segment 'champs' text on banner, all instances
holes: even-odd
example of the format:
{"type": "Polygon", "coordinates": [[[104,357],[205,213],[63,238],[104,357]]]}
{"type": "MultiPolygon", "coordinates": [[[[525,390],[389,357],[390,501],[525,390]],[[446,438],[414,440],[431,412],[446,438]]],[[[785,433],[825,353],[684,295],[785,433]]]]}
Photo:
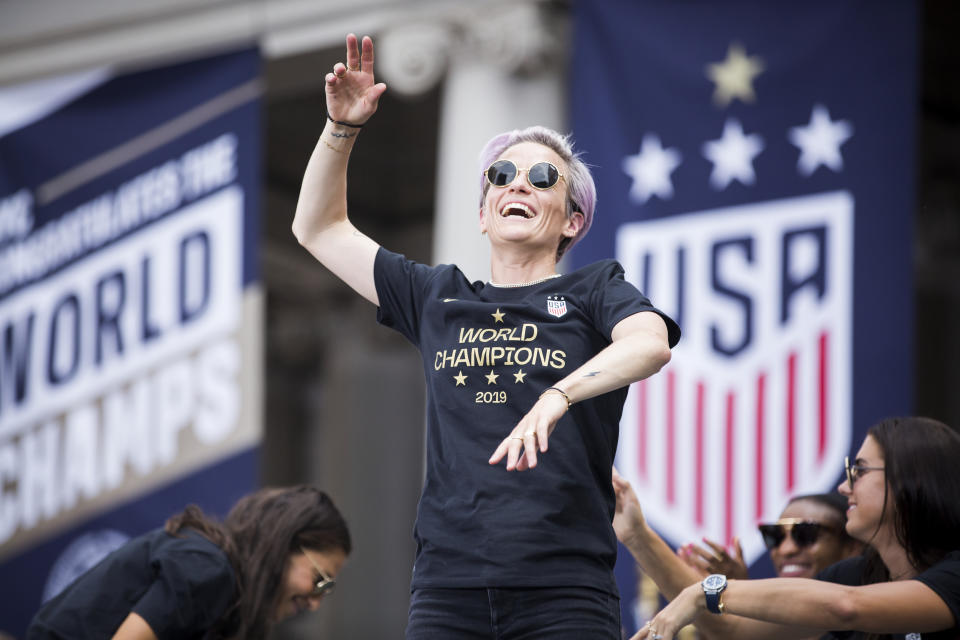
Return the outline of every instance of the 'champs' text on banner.
{"type": "MultiPolygon", "coordinates": [[[[158,526],[190,502],[222,516],[239,496],[255,488],[261,416],[261,300],[257,270],[259,54],[243,51],[118,77],[100,74],[78,91],[74,79],[62,79],[67,98],[49,81],[31,99],[37,111],[0,139],[0,572],[18,579],[2,581],[0,629],[20,635],[39,606],[99,558],[131,537],[158,526]]],[[[29,96],[33,87],[15,88],[29,96]]]]}

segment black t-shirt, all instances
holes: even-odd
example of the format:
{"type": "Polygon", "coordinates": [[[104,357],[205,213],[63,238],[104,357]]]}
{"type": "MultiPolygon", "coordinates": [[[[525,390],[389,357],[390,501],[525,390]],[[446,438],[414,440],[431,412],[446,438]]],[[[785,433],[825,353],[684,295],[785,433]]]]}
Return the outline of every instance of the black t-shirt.
{"type": "Polygon", "coordinates": [[[613,573],[617,544],[611,524],[615,502],[610,472],[618,440],[618,425],[627,391],[625,387],[576,404],[560,420],[534,470],[517,473],[486,461],[546,388],[554,384],[611,343],[611,331],[618,322],[635,313],[653,310],[666,320],[671,347],[679,340],[679,328],[624,279],[622,266],[609,259],[539,284],[510,289],[468,280],[458,268],[448,265],[427,267],[380,248],[375,261],[375,281],[379,301],[378,320],[406,336],[421,351],[427,387],[427,443],[426,474],[415,527],[417,553],[411,588],[586,586],[617,594],[613,573]]]}
{"type": "Polygon", "coordinates": [[[217,546],[196,532],[184,531],[180,537],[171,536],[162,530],[155,530],[128,542],[78,578],[39,610],[27,631],[27,640],[56,639],[101,639],[110,637],[132,611],[144,618],[159,639],[200,639],[224,614],[235,598],[235,574],[225,553],[217,546]]]}
{"type": "MultiPolygon", "coordinates": [[[[905,634],[890,634],[894,640],[960,640],[960,551],[954,551],[949,553],[939,562],[914,578],[931,588],[944,602],[953,614],[955,625],[952,629],[937,632],[905,634]]],[[[863,577],[867,562],[863,556],[857,556],[832,565],[818,574],[817,579],[849,586],[859,586],[864,584],[863,577]]],[[[865,638],[867,634],[855,631],[832,631],[835,637],[842,640],[857,640],[865,638]]]]}

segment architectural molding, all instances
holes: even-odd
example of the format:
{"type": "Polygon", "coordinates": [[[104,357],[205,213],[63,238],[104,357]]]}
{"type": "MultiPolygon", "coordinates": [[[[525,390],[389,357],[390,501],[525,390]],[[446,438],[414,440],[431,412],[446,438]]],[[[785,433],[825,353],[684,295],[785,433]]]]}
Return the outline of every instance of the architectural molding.
{"type": "Polygon", "coordinates": [[[471,48],[497,60],[528,60],[521,52],[526,48],[541,49],[541,32],[533,15],[541,1],[531,0],[461,2],[457,0],[357,0],[347,8],[338,0],[173,0],[159,4],[150,0],[131,0],[118,4],[112,0],[36,0],[4,4],[0,20],[0,86],[99,67],[110,67],[122,72],[245,46],[259,46],[267,58],[278,58],[339,45],[347,32],[383,36],[396,30],[404,48],[397,75],[416,70],[414,76],[426,78],[444,65],[416,56],[415,34],[435,39],[441,29],[449,32],[440,38],[469,39],[471,48]]]}
{"type": "Polygon", "coordinates": [[[557,11],[546,11],[547,3],[538,1],[516,2],[498,2],[463,5],[432,18],[413,20],[386,28],[380,35],[377,62],[379,71],[392,90],[407,95],[417,95],[430,90],[442,79],[449,66],[465,61],[489,65],[510,76],[527,76],[555,72],[561,61],[565,42],[564,23],[559,20],[557,11]]]}

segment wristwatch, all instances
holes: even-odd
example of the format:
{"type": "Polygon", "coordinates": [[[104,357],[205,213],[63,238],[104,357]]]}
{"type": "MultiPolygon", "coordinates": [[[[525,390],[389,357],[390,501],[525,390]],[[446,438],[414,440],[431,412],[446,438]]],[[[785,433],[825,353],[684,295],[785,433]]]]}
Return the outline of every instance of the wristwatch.
{"type": "Polygon", "coordinates": [[[727,586],[727,579],[725,575],[719,574],[711,574],[704,579],[701,584],[705,595],[707,609],[713,614],[723,614],[723,603],[720,602],[721,595],[727,586]]]}

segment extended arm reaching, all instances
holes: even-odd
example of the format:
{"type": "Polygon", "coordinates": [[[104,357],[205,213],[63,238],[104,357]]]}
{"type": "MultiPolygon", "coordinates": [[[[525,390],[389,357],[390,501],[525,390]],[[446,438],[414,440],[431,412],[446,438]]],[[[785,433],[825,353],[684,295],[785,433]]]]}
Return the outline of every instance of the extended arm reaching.
{"type": "Polygon", "coordinates": [[[634,636],[634,640],[643,640],[653,637],[652,629],[665,640],[672,640],[679,629],[695,619],[698,628],[724,629],[723,637],[734,637],[744,640],[776,640],[803,637],[812,631],[847,630],[882,633],[928,632],[949,629],[954,626],[953,616],[948,606],[932,589],[915,579],[853,587],[804,578],[773,578],[775,579],[730,581],[722,596],[725,615],[719,616],[706,612],[704,595],[699,584],[688,587],[653,619],[650,625],[634,636]]]}
{"type": "Polygon", "coordinates": [[[373,240],[358,231],[347,216],[346,179],[349,154],[362,127],[375,112],[387,85],[374,83],[374,53],[372,39],[364,36],[360,50],[356,35],[348,34],[347,39],[346,65],[338,62],[325,79],[325,86],[328,118],[323,131],[307,165],[293,223],[293,232],[300,243],[327,268],[365,298],[378,305],[373,273],[373,266],[378,246],[373,240]]]}
{"type": "Polygon", "coordinates": [[[568,402],[577,402],[623,387],[654,374],[670,361],[671,357],[665,321],[657,314],[648,310],[628,316],[616,324],[612,332],[612,343],[563,379],[554,384],[555,388],[564,392],[546,392],[500,444],[489,460],[490,464],[498,464],[506,455],[507,461],[506,469],[522,471],[537,466],[537,446],[526,447],[521,442],[525,437],[534,446],[530,433],[536,433],[535,441],[541,453],[546,451],[549,437],[559,420],[568,409],[568,402]]]}

